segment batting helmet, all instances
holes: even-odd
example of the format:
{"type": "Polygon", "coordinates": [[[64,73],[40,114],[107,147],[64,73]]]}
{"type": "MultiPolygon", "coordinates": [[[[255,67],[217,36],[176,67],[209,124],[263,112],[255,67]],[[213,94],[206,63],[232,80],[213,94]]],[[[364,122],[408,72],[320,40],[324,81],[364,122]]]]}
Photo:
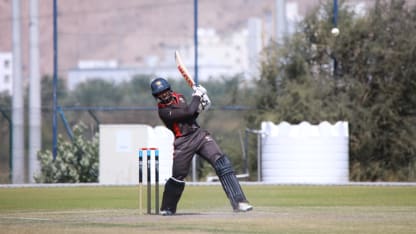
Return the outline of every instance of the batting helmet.
{"type": "Polygon", "coordinates": [[[169,82],[163,78],[158,77],[160,78],[156,78],[151,82],[150,86],[152,91],[152,95],[156,97],[157,95],[158,94],[164,91],[172,89],[171,88],[169,82]]]}

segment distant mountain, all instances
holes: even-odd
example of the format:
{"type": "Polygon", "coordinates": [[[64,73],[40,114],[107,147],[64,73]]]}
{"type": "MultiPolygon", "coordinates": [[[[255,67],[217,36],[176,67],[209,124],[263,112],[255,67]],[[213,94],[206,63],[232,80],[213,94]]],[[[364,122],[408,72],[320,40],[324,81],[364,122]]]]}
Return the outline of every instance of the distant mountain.
{"type": "MultiPolygon", "coordinates": [[[[76,67],[79,60],[116,60],[121,64],[142,64],[145,58],[151,55],[163,56],[164,49],[192,43],[194,30],[194,11],[193,0],[166,0],[162,1],[146,0],[125,1],[115,0],[67,0],[58,2],[58,19],[59,71],[61,76],[65,76],[68,69],[76,67]]],[[[198,23],[199,27],[216,29],[218,33],[223,34],[246,25],[249,17],[271,18],[273,13],[275,0],[200,0],[198,6],[198,23]]],[[[52,28],[53,24],[52,12],[53,0],[39,0],[40,50],[41,74],[52,74],[53,54],[52,28]]],[[[0,35],[0,51],[12,51],[12,0],[0,0],[0,27],[2,31],[0,35]]],[[[22,49],[25,77],[28,73],[29,17],[29,1],[21,1],[22,7],[22,49]]],[[[298,2],[299,11],[303,14],[320,0],[286,0],[287,3],[298,2]]]]}

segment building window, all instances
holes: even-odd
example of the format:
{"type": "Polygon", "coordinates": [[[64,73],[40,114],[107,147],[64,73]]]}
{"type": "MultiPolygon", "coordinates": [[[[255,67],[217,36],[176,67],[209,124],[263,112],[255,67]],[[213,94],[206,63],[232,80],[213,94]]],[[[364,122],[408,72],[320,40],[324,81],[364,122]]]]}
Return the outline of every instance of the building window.
{"type": "Polygon", "coordinates": [[[9,68],[10,64],[10,61],[8,60],[4,60],[4,68],[9,68]]]}
{"type": "Polygon", "coordinates": [[[9,83],[10,79],[10,76],[9,75],[5,75],[4,78],[4,83],[7,83],[5,84],[9,83]]]}

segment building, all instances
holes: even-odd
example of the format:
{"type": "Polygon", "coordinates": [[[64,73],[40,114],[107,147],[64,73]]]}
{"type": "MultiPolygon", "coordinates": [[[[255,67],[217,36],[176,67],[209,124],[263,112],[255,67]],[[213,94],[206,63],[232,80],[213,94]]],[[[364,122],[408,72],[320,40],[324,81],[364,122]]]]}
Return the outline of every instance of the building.
{"type": "Polygon", "coordinates": [[[12,73],[13,75],[12,53],[10,52],[0,52],[0,93],[1,93],[5,92],[12,96],[13,90],[13,78],[12,73]]]}
{"type": "MultiPolygon", "coordinates": [[[[257,56],[254,61],[249,59],[249,50],[254,50],[256,55],[261,49],[261,43],[259,43],[261,36],[261,30],[253,30],[249,27],[234,31],[226,35],[220,35],[213,29],[204,29],[200,28],[198,32],[198,81],[206,81],[223,77],[228,77],[240,75],[246,79],[250,80],[257,74],[254,70],[257,66],[252,64],[257,63],[257,56]],[[257,38],[255,41],[248,39],[253,37],[257,38]],[[252,34],[257,31],[257,35],[252,34]]],[[[194,65],[194,44],[186,44],[179,48],[167,47],[163,58],[152,56],[148,57],[146,64],[138,65],[121,65],[112,63],[108,61],[85,61],[79,62],[77,67],[68,71],[67,79],[68,89],[72,90],[80,83],[96,79],[106,80],[115,84],[130,80],[134,75],[141,75],[158,76],[175,79],[176,78],[181,79],[181,76],[177,69],[174,57],[175,50],[179,51],[187,69],[194,76],[195,72],[194,65]]]]}

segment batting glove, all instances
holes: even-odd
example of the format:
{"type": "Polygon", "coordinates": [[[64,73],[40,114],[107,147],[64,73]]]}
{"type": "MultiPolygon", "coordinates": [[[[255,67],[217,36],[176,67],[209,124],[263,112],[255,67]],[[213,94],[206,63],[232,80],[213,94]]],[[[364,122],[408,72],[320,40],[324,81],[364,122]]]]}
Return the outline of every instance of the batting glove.
{"type": "Polygon", "coordinates": [[[211,102],[207,94],[206,94],[202,96],[201,102],[200,106],[201,105],[203,110],[208,110],[211,106],[211,102]]]}
{"type": "Polygon", "coordinates": [[[198,85],[194,87],[194,90],[198,90],[204,94],[207,94],[207,91],[202,85],[198,85]]]}
{"type": "Polygon", "coordinates": [[[193,92],[192,96],[197,96],[201,97],[202,100],[202,95],[203,97],[205,93],[204,93],[199,89],[195,88],[194,92],[193,92]]]}

